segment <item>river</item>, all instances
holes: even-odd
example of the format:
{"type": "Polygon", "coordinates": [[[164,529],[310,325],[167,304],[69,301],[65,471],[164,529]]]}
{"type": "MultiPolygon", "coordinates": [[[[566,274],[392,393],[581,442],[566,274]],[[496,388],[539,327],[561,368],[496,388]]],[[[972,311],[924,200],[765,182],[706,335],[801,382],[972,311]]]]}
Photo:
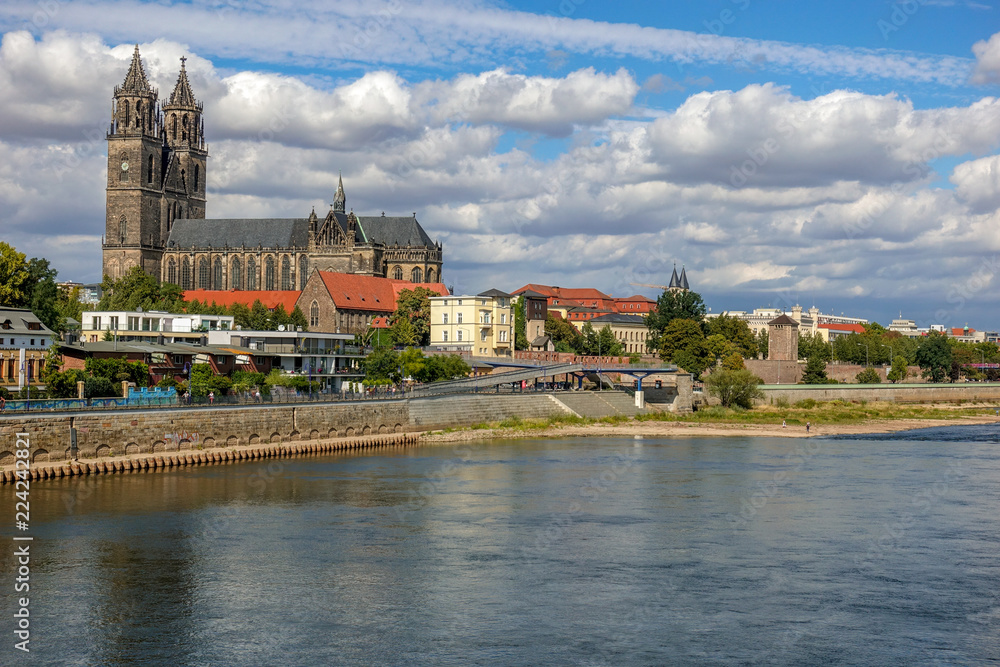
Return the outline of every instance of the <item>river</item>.
{"type": "MultiPolygon", "coordinates": [[[[14,545],[0,555],[5,583],[2,664],[103,665],[748,665],[969,665],[1000,661],[1000,429],[991,425],[839,439],[701,438],[653,439],[586,438],[479,442],[180,469],[172,471],[38,482],[31,487],[30,654],[14,650],[14,545]]],[[[14,526],[13,487],[2,488],[4,526],[14,526]]]]}

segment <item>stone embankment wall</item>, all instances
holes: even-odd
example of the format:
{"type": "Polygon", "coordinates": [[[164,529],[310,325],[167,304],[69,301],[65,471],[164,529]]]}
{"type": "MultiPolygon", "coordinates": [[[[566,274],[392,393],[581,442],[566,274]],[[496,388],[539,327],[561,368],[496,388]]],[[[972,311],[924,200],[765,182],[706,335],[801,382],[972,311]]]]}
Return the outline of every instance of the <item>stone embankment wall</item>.
{"type": "Polygon", "coordinates": [[[912,403],[950,402],[993,403],[1000,403],[1000,383],[976,383],[940,384],[822,385],[773,385],[760,387],[766,396],[760,403],[772,403],[781,399],[786,400],[791,404],[807,399],[822,401],[842,400],[847,401],[888,401],[912,403]]]}

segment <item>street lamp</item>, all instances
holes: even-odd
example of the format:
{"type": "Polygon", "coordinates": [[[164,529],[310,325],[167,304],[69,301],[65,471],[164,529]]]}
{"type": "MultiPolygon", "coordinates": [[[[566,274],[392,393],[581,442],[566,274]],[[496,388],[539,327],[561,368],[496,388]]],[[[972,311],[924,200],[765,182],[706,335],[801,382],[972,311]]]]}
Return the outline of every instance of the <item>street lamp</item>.
{"type": "Polygon", "coordinates": [[[869,363],[869,345],[866,343],[860,343],[860,342],[856,344],[860,346],[864,345],[863,346],[865,347],[866,351],[866,368],[868,367],[869,363]]]}
{"type": "Polygon", "coordinates": [[[890,366],[892,366],[893,362],[893,349],[891,345],[885,344],[883,343],[882,345],[889,348],[890,350],[890,366]]]}

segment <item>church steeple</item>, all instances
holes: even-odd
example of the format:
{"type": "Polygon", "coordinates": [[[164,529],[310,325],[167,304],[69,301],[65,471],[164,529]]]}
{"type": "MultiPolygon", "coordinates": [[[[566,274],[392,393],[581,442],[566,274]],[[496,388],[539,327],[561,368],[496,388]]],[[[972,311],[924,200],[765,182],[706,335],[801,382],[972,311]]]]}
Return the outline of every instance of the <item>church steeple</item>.
{"type": "Polygon", "coordinates": [[[338,187],[334,199],[333,206],[334,212],[345,213],[346,211],[346,197],[343,186],[342,173],[339,178],[338,187]]]}
{"type": "Polygon", "coordinates": [[[674,265],[672,275],[670,281],[668,285],[668,289],[681,289],[681,285],[680,280],[676,271],[676,265],[674,265]]]}
{"type": "Polygon", "coordinates": [[[167,143],[172,147],[186,147],[204,149],[204,128],[202,116],[203,104],[195,99],[186,72],[185,62],[187,58],[181,57],[181,66],[177,82],[168,102],[163,108],[167,143]]]}
{"type": "Polygon", "coordinates": [[[114,89],[110,135],[136,135],[157,136],[160,128],[159,113],[156,107],[158,96],[157,90],[151,87],[144,71],[138,45],[136,45],[128,72],[122,84],[114,89]]]}

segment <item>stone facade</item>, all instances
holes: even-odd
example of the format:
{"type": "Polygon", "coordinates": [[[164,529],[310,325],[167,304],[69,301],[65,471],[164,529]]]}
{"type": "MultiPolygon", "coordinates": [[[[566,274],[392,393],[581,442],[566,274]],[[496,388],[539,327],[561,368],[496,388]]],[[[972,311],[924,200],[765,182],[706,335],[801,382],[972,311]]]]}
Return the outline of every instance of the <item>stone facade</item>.
{"type": "Polygon", "coordinates": [[[768,323],[768,361],[796,361],[798,357],[798,337],[799,323],[783,314],[768,323]]]}
{"type": "Polygon", "coordinates": [[[443,255],[441,245],[431,240],[414,216],[358,216],[348,210],[341,178],[330,211],[322,220],[314,211],[307,217],[272,219],[206,219],[207,151],[204,134],[203,104],[195,99],[182,61],[177,83],[167,103],[160,109],[157,90],[148,84],[137,46],[125,82],[114,90],[113,119],[107,137],[108,151],[106,231],[103,246],[103,274],[117,279],[136,265],[165,282],[180,285],[183,289],[242,290],[302,290],[312,269],[401,279],[419,283],[440,281],[443,255]]]}

